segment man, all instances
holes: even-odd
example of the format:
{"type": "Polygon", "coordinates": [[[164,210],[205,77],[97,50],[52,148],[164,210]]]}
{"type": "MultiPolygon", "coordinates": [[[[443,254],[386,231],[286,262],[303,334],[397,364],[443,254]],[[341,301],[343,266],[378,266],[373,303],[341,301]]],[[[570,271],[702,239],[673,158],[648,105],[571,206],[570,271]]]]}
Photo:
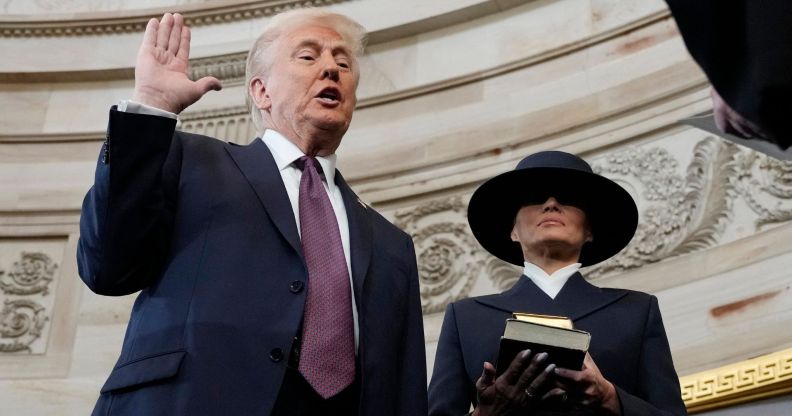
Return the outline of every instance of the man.
{"type": "Polygon", "coordinates": [[[351,121],[359,72],[357,59],[365,32],[357,23],[343,16],[313,9],[293,11],[274,17],[250,52],[248,62],[248,99],[263,136],[247,146],[238,146],[201,136],[175,131],[175,115],[221,84],[211,76],[194,82],[186,77],[191,34],[179,14],[149,21],[137,59],[133,100],[111,110],[107,137],[93,186],[84,201],[78,257],[81,278],[96,294],[123,295],[142,290],[134,305],[120,357],[102,390],[94,415],[421,415],[427,412],[425,354],[415,253],[410,238],[360,201],[335,169],[335,152],[351,121]]]}
{"type": "Polygon", "coordinates": [[[782,149],[786,149],[792,145],[792,132],[788,119],[792,109],[789,98],[792,90],[792,2],[785,0],[696,0],[667,0],[688,50],[707,76],[713,87],[711,91],[714,119],[717,126],[723,132],[746,138],[763,140],[775,144],[782,149]]]}

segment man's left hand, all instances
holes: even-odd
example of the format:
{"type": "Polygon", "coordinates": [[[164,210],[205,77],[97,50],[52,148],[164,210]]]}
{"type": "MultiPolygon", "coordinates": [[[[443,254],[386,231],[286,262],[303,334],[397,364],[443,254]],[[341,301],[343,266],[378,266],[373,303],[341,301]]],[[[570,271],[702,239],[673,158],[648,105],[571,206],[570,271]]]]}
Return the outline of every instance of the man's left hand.
{"type": "Polygon", "coordinates": [[[759,139],[771,141],[759,126],[741,115],[728,104],[725,101],[714,88],[711,88],[710,93],[713,105],[713,115],[716,126],[720,131],[747,139],[759,139]]]}
{"type": "Polygon", "coordinates": [[[577,404],[587,408],[605,410],[607,414],[616,415],[621,415],[619,400],[614,385],[603,376],[590,355],[587,353],[585,357],[582,370],[578,371],[562,368],[555,368],[557,380],[563,390],[568,393],[568,401],[572,404],[577,404]]]}

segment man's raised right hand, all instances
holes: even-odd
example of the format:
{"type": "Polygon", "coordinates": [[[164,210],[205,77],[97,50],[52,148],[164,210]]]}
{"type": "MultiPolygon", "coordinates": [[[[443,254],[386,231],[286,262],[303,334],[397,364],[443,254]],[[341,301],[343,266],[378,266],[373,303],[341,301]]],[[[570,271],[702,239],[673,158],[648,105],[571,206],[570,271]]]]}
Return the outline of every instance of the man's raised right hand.
{"type": "Polygon", "coordinates": [[[190,45],[190,29],[184,25],[184,18],[179,14],[166,13],[159,22],[155,17],[148,22],[142,43],[138,52],[135,70],[135,87],[133,101],[177,114],[199,99],[210,90],[218,90],[222,88],[220,81],[214,77],[205,77],[195,81],[190,80],[187,75],[190,45]]]}

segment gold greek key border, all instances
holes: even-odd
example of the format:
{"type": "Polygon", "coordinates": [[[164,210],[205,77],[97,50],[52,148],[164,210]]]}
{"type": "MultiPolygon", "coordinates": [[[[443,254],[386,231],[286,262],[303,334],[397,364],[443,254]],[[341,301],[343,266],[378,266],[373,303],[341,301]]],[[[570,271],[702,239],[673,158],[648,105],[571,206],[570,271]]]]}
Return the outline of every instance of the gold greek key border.
{"type": "Polygon", "coordinates": [[[679,378],[683,399],[690,413],[697,413],[703,411],[780,395],[785,393],[792,392],[792,348],[785,350],[679,378]]]}
{"type": "MultiPolygon", "coordinates": [[[[76,20],[66,19],[34,20],[0,20],[0,37],[80,36],[138,32],[143,32],[150,17],[159,17],[168,10],[151,10],[131,11],[129,15],[119,17],[113,16],[118,13],[97,13],[93,17],[76,20]]],[[[191,27],[265,17],[273,15],[286,10],[307,7],[316,7],[345,2],[351,0],[258,0],[241,2],[237,4],[221,6],[210,8],[185,7],[181,10],[176,10],[184,15],[186,23],[191,27]]]]}

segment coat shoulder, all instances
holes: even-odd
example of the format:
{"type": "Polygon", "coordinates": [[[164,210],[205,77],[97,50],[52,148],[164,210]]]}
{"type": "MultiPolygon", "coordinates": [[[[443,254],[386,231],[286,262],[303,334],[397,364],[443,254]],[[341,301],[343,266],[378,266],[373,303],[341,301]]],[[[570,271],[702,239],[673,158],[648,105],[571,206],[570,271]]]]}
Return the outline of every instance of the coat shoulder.
{"type": "Polygon", "coordinates": [[[484,311],[489,311],[494,309],[490,306],[486,306],[488,302],[501,296],[503,294],[492,294],[488,295],[478,296],[466,298],[453,302],[449,305],[449,309],[453,309],[455,314],[465,316],[463,315],[474,314],[472,315],[480,314],[484,311]]]}
{"type": "Polygon", "coordinates": [[[234,145],[220,139],[200,134],[186,132],[177,130],[174,134],[179,140],[184,148],[194,150],[194,151],[213,152],[221,151],[224,147],[234,145]]]}
{"type": "Polygon", "coordinates": [[[625,289],[603,288],[603,292],[614,292],[620,294],[621,296],[617,304],[636,312],[641,311],[641,313],[648,313],[653,307],[657,309],[657,301],[655,296],[641,291],[625,289]]]}
{"type": "Polygon", "coordinates": [[[602,288],[601,290],[606,293],[620,294],[624,294],[624,299],[628,301],[639,303],[649,303],[654,297],[653,295],[640,291],[632,290],[628,289],[614,288],[602,288]]]}

